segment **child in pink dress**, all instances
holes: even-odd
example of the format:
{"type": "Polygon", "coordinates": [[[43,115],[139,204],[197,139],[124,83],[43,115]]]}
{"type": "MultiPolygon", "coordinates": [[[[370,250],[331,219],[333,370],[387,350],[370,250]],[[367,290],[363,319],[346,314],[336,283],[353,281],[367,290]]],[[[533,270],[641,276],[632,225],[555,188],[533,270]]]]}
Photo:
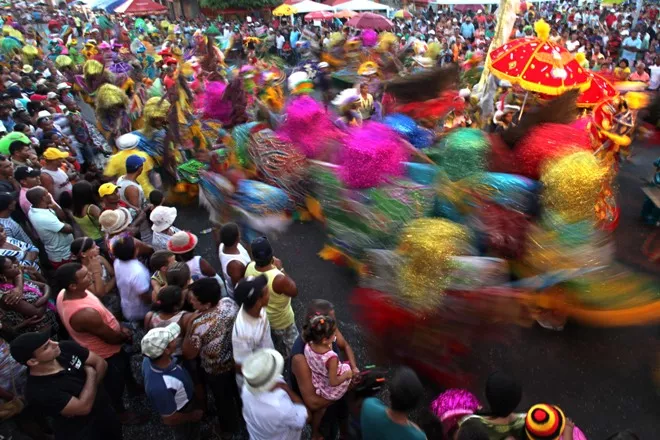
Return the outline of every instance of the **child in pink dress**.
{"type": "MultiPolygon", "coordinates": [[[[336,338],[337,327],[336,322],[331,316],[318,315],[311,318],[309,324],[304,330],[304,339],[307,343],[304,350],[305,357],[312,373],[312,383],[318,395],[328,400],[335,401],[340,399],[347,391],[353,374],[351,367],[348,363],[341,363],[336,352],[332,351],[332,345],[336,338]]],[[[320,423],[326,408],[313,412],[312,417],[312,439],[314,440],[322,438],[319,432],[320,423]]]]}

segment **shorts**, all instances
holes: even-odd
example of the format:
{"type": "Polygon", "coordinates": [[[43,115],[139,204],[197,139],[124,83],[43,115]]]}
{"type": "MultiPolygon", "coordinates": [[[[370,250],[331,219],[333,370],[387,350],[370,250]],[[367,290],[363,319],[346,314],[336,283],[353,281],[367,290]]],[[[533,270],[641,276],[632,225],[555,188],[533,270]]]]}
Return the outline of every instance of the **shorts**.
{"type": "Polygon", "coordinates": [[[285,359],[291,355],[292,348],[299,335],[299,333],[295,324],[295,323],[284,329],[276,330],[271,328],[271,335],[275,349],[280,352],[285,359]]]}

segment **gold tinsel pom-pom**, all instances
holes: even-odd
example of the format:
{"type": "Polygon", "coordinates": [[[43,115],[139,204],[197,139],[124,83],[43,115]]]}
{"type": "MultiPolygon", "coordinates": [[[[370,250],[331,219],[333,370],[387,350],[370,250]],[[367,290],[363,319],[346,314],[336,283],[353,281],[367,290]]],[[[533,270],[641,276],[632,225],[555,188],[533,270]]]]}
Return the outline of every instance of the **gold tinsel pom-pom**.
{"type": "Polygon", "coordinates": [[[552,211],[561,217],[566,222],[573,222],[594,219],[597,200],[603,184],[607,176],[607,170],[591,152],[578,152],[560,158],[548,164],[543,171],[540,179],[544,186],[543,193],[543,205],[546,210],[552,211]]]}
{"type": "Polygon", "coordinates": [[[444,219],[423,218],[412,221],[403,231],[398,251],[403,260],[398,276],[399,290],[404,299],[414,306],[421,307],[434,307],[441,301],[444,290],[449,286],[451,274],[455,268],[455,264],[450,257],[465,254],[469,247],[469,233],[465,227],[444,219]]]}
{"type": "Polygon", "coordinates": [[[149,119],[162,118],[166,118],[170,108],[170,103],[165,99],[158,97],[154,97],[147,100],[144,109],[144,116],[149,119]]]}
{"type": "Polygon", "coordinates": [[[85,76],[95,75],[99,75],[103,72],[104,68],[102,64],[99,62],[95,60],[90,60],[86,61],[83,68],[83,72],[85,76]]]}
{"type": "Polygon", "coordinates": [[[538,38],[543,41],[545,41],[549,38],[550,32],[550,25],[547,23],[542,19],[535,22],[534,27],[536,33],[538,38]]]}
{"type": "Polygon", "coordinates": [[[96,100],[96,110],[107,109],[116,106],[127,106],[129,101],[127,96],[123,90],[111,84],[104,84],[98,89],[96,100]]]}

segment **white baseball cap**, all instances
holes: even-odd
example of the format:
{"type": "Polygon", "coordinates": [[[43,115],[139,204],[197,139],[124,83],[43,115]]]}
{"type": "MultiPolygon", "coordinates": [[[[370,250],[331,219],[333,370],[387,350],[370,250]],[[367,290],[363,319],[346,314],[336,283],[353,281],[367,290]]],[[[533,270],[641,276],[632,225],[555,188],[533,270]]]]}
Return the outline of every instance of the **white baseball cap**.
{"type": "Polygon", "coordinates": [[[64,82],[57,84],[57,90],[60,91],[66,89],[70,89],[71,87],[72,86],[65,82],[64,82]]]}

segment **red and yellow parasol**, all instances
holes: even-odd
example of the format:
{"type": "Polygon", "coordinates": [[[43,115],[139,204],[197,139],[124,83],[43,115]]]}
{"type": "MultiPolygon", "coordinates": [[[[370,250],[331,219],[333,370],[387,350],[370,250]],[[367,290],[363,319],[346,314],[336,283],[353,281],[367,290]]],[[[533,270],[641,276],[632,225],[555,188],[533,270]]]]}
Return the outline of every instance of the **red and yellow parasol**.
{"type": "Polygon", "coordinates": [[[590,87],[578,96],[577,103],[577,107],[592,107],[604,100],[613,98],[619,94],[614,85],[609,80],[598,74],[587,70],[587,74],[591,79],[590,87]]]}
{"type": "Polygon", "coordinates": [[[588,89],[591,78],[575,59],[573,55],[563,47],[548,41],[550,27],[545,21],[541,20],[535,23],[536,37],[529,37],[516,39],[509,42],[492,51],[489,56],[488,67],[495,77],[507,80],[514,84],[518,84],[523,88],[529,91],[551,95],[559,95],[569,90],[579,88],[584,91],[588,89]]]}

